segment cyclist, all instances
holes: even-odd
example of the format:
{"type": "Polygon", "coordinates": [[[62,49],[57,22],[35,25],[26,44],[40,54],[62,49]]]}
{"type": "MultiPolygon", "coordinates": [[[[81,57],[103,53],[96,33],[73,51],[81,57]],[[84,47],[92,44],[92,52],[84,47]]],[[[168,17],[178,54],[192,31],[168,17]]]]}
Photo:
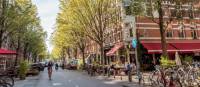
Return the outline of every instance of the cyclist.
{"type": "Polygon", "coordinates": [[[52,70],[53,64],[52,60],[51,62],[50,60],[48,63],[48,72],[49,80],[51,80],[52,73],[53,69],[52,70]]]}

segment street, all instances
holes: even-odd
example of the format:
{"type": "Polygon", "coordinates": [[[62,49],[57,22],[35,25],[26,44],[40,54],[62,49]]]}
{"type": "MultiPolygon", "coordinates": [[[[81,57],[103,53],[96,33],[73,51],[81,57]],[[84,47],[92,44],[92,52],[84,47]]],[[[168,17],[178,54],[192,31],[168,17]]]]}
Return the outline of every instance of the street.
{"type": "MultiPolygon", "coordinates": [[[[61,69],[57,71],[54,70],[52,80],[49,80],[47,75],[47,71],[45,68],[45,71],[40,73],[40,75],[36,76],[31,76],[27,77],[27,79],[23,81],[16,81],[15,86],[13,87],[127,87],[124,82],[120,81],[107,80],[103,79],[98,79],[95,77],[91,77],[89,76],[85,73],[79,71],[61,70],[61,69]]],[[[137,87],[136,85],[135,87],[137,87]]]]}

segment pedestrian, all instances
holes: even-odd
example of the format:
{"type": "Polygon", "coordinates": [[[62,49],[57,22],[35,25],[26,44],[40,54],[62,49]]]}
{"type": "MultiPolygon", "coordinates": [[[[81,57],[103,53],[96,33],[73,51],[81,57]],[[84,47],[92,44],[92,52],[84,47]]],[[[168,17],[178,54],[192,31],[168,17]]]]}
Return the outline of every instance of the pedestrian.
{"type": "Polygon", "coordinates": [[[133,68],[131,64],[129,62],[127,65],[127,71],[129,82],[132,82],[132,74],[131,71],[132,73],[132,68],[133,68]]]}
{"type": "Polygon", "coordinates": [[[52,74],[53,68],[52,70],[53,64],[52,60],[51,62],[50,60],[48,63],[48,74],[49,80],[51,80],[52,74]]]}
{"type": "Polygon", "coordinates": [[[65,64],[63,62],[62,67],[63,71],[65,68],[65,64]]]}
{"type": "Polygon", "coordinates": [[[113,75],[115,79],[115,66],[116,65],[112,64],[111,65],[108,72],[109,72],[108,75],[109,78],[111,74],[112,75],[113,75]]]}
{"type": "Polygon", "coordinates": [[[57,62],[55,65],[55,70],[57,71],[59,66],[57,62]]]}

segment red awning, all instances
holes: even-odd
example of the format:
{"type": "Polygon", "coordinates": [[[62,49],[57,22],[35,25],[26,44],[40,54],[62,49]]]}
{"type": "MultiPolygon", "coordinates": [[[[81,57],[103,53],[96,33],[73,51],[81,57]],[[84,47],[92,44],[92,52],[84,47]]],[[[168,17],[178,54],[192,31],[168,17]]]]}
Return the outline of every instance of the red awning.
{"type": "Polygon", "coordinates": [[[12,55],[16,54],[16,51],[9,50],[5,49],[0,49],[0,55],[12,55]]]}
{"type": "MultiPolygon", "coordinates": [[[[142,43],[143,46],[145,46],[143,47],[147,49],[148,53],[162,53],[162,48],[161,43],[142,43]]],[[[167,51],[170,52],[175,52],[178,50],[172,46],[173,45],[167,44],[167,51]]]]}
{"type": "Polygon", "coordinates": [[[190,53],[199,52],[200,50],[200,43],[171,43],[172,45],[176,47],[176,49],[180,52],[186,53],[190,53]]]}
{"type": "MultiPolygon", "coordinates": [[[[199,52],[200,50],[200,43],[167,43],[167,51],[169,52],[173,52],[173,53],[177,52],[186,53],[190,53],[199,52]]],[[[161,43],[142,43],[143,46],[145,46],[143,47],[147,49],[148,53],[162,53],[162,50],[161,43]]]]}
{"type": "Polygon", "coordinates": [[[115,52],[122,47],[123,47],[123,43],[122,42],[120,43],[115,44],[115,45],[111,50],[106,53],[107,56],[111,56],[114,55],[115,52]]]}

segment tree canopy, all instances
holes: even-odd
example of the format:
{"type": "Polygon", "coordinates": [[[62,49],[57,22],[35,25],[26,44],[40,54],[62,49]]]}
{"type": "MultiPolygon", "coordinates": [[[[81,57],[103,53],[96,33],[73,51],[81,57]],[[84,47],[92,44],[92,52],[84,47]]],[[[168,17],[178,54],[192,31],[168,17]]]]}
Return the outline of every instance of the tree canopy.
{"type": "Polygon", "coordinates": [[[6,48],[16,50],[18,54],[17,56],[26,59],[32,59],[35,61],[39,58],[45,58],[46,53],[47,55],[46,49],[47,51],[45,42],[46,34],[42,28],[40,24],[40,20],[37,13],[37,7],[33,4],[32,4],[31,0],[2,0],[0,3],[0,11],[1,9],[0,18],[0,46],[6,48]]]}

